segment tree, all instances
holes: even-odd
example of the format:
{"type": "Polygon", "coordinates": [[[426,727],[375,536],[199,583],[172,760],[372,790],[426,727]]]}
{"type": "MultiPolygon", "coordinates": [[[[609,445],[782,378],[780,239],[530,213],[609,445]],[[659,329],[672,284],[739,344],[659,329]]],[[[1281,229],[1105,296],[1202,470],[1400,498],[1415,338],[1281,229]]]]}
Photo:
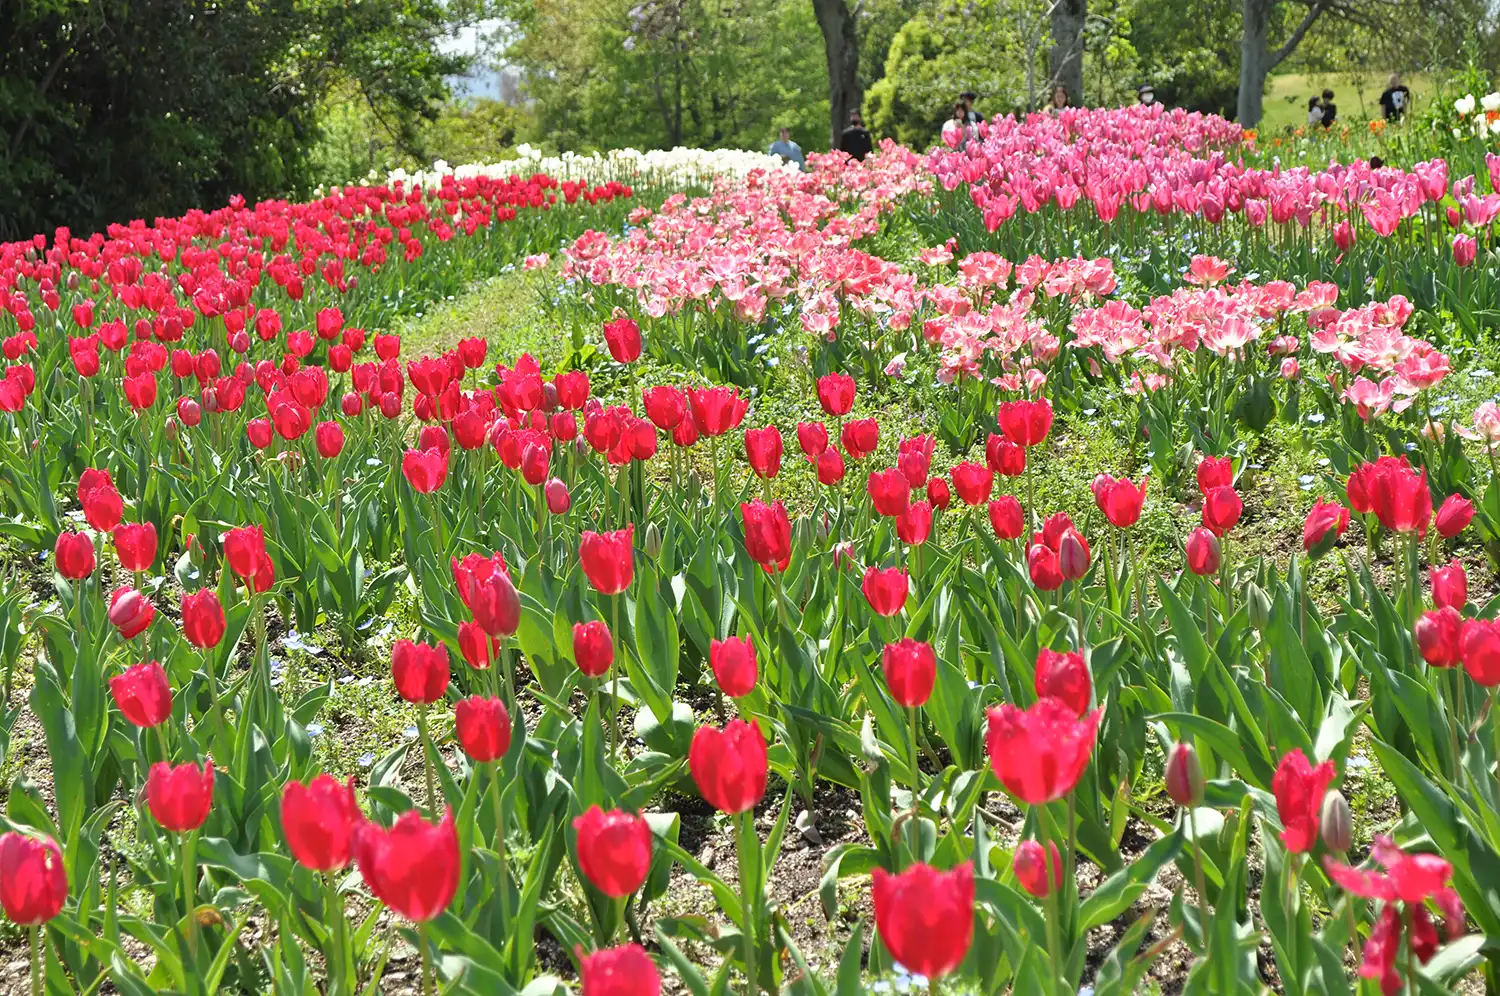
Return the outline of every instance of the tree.
{"type": "Polygon", "coordinates": [[[1254,128],[1262,117],[1265,81],[1270,72],[1296,50],[1297,46],[1318,18],[1332,7],[1334,0],[1309,0],[1299,22],[1282,44],[1273,50],[1269,45],[1273,16],[1281,0],[1242,0],[1242,23],[1240,77],[1237,105],[1237,118],[1243,127],[1254,128]]]}
{"type": "Polygon", "coordinates": [[[1052,43],[1050,59],[1050,80],[1052,87],[1062,86],[1066,90],[1070,106],[1082,106],[1084,100],[1083,81],[1084,31],[1087,14],[1087,0],[1054,0],[1050,14],[1052,43]]]}
{"type": "Polygon", "coordinates": [[[859,78],[859,50],[855,17],[845,0],[812,0],[814,12],[823,38],[828,81],[831,134],[830,147],[836,147],[841,130],[848,124],[851,112],[860,108],[863,96],[859,78]]]}

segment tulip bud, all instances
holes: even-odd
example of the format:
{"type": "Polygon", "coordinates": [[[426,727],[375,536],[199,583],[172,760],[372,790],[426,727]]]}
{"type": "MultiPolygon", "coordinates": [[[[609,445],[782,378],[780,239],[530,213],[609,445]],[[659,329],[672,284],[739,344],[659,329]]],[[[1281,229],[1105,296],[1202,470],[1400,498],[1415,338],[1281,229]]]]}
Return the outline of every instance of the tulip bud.
{"type": "Polygon", "coordinates": [[[1259,632],[1264,633],[1269,623],[1270,611],[1271,607],[1269,598],[1266,592],[1257,585],[1252,582],[1247,585],[1246,592],[1246,603],[1248,616],[1252,626],[1259,632]]]}
{"type": "Polygon", "coordinates": [[[816,532],[815,534],[818,545],[821,546],[826,543],[832,531],[831,521],[826,512],[816,520],[816,532]]]}
{"type": "Polygon", "coordinates": [[[1201,804],[1204,796],[1205,781],[1200,761],[1194,747],[1189,743],[1182,742],[1175,745],[1168,756],[1165,777],[1168,796],[1181,807],[1193,807],[1201,804]]]}
{"type": "Polygon", "coordinates": [[[1065,580],[1079,580],[1088,572],[1090,553],[1087,543],[1076,530],[1069,529],[1060,540],[1058,551],[1059,568],[1065,580]]]}
{"type": "Polygon", "coordinates": [[[1345,853],[1351,848],[1353,838],[1351,810],[1347,801],[1339,790],[1330,790],[1325,794],[1322,804],[1320,818],[1320,828],[1321,838],[1327,850],[1337,853],[1345,853]]]}
{"type": "Polygon", "coordinates": [[[643,548],[646,555],[653,560],[659,557],[663,546],[663,538],[662,533],[657,523],[653,521],[648,524],[644,532],[643,543],[643,548]]]}

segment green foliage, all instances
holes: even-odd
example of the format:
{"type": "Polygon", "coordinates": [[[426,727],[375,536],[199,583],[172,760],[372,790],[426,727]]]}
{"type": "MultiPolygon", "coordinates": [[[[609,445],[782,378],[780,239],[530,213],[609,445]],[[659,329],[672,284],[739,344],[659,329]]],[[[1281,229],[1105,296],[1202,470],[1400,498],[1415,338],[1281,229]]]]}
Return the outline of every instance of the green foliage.
{"type": "Polygon", "coordinates": [[[826,74],[821,46],[787,43],[819,37],[811,6],[804,0],[648,0],[538,0],[526,16],[523,35],[506,55],[525,70],[528,95],[534,102],[535,121],[521,136],[567,149],[633,146],[768,147],[779,126],[787,126],[803,148],[821,148],[827,117],[826,74]]]}
{"type": "Polygon", "coordinates": [[[445,4],[435,0],[175,0],[133,4],[117,0],[12,0],[0,6],[0,123],[7,153],[0,163],[0,237],[15,237],[65,224],[82,231],[100,229],[108,223],[214,206],[236,193],[251,197],[297,191],[309,185],[309,149],[319,133],[318,104],[331,90],[346,85],[403,142],[445,93],[444,77],[462,69],[465,60],[440,54],[437,45],[456,17],[475,14],[472,3],[445,4]]]}
{"type": "Polygon", "coordinates": [[[526,111],[496,100],[449,101],[431,121],[423,120],[405,137],[386,128],[357,93],[340,92],[325,102],[320,117],[320,139],[310,152],[310,175],[314,183],[324,186],[349,182],[374,173],[381,176],[393,167],[424,168],[439,159],[455,164],[496,162],[511,157],[519,129],[529,126],[526,111]]]}
{"type": "Polygon", "coordinates": [[[1141,80],[1152,82],[1158,100],[1170,106],[1233,115],[1238,90],[1240,5],[1238,0],[1125,0],[1120,5],[1122,16],[1129,20],[1129,41],[1138,54],[1141,80]],[[1208,25],[1226,26],[1222,31],[1205,30],[1208,25]]]}

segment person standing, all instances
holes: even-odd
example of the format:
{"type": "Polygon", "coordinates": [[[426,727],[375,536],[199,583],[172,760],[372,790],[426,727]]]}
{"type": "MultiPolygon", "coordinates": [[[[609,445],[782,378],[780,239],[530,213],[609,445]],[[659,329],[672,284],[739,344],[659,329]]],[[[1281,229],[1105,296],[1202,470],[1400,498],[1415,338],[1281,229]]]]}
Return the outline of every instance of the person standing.
{"type": "Polygon", "coordinates": [[[1323,112],[1319,97],[1315,95],[1309,99],[1307,115],[1307,123],[1308,127],[1313,127],[1321,124],[1322,120],[1323,112]]]}
{"type": "Polygon", "coordinates": [[[1386,121],[1398,121],[1403,118],[1410,104],[1410,90],[1402,82],[1399,73],[1392,73],[1389,78],[1387,87],[1380,96],[1379,101],[1383,110],[1383,115],[1386,121]]]}
{"type": "Polygon", "coordinates": [[[986,119],[974,108],[974,104],[977,100],[977,94],[973,91],[966,91],[960,94],[960,100],[963,105],[965,113],[964,119],[967,124],[976,125],[983,123],[986,119]]]}
{"type": "Polygon", "coordinates": [[[779,131],[779,138],[769,147],[769,154],[780,157],[783,161],[796,163],[799,168],[805,168],[805,159],[804,154],[799,145],[791,139],[789,127],[782,127],[779,131]]]}
{"type": "Polygon", "coordinates": [[[1050,103],[1047,108],[1049,113],[1057,113],[1069,106],[1069,101],[1067,89],[1061,85],[1057,85],[1054,89],[1050,103]]]}
{"type": "Polygon", "coordinates": [[[1155,102],[1154,89],[1151,83],[1144,83],[1139,86],[1137,91],[1139,104],[1149,106],[1155,102]]]}
{"type": "Polygon", "coordinates": [[[947,147],[957,150],[965,148],[970,138],[974,135],[977,125],[971,123],[968,119],[969,112],[964,101],[961,100],[954,105],[952,115],[944,124],[942,130],[942,140],[947,147]]]}
{"type": "Polygon", "coordinates": [[[1334,92],[1330,89],[1324,89],[1322,93],[1322,107],[1321,124],[1326,129],[1330,129],[1337,117],[1337,109],[1334,100],[1334,92]]]}
{"type": "Polygon", "coordinates": [[[857,110],[852,110],[850,116],[850,124],[842,131],[837,148],[861,162],[873,151],[873,143],[870,133],[863,125],[861,113],[857,110]]]}

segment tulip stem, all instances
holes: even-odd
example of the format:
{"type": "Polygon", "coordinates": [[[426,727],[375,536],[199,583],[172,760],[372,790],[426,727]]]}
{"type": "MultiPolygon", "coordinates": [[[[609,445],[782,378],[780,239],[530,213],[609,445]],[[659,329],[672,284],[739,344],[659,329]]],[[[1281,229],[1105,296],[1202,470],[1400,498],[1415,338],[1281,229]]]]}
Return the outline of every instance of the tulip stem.
{"type": "Polygon", "coordinates": [[[1462,685],[1461,667],[1455,666],[1448,669],[1452,672],[1452,713],[1449,718],[1450,737],[1454,763],[1454,776],[1456,782],[1462,766],[1460,749],[1459,730],[1462,723],[1461,717],[1462,685]]]}
{"type": "Polygon", "coordinates": [[[508,863],[505,828],[505,812],[501,782],[502,770],[502,759],[497,759],[493,762],[491,776],[491,790],[496,824],[495,845],[499,869],[501,907],[507,923],[510,915],[509,904],[509,883],[508,863]]]}
{"type": "Polygon", "coordinates": [[[741,814],[740,837],[738,844],[739,870],[743,925],[744,961],[747,981],[746,996],[755,996],[758,991],[756,967],[756,951],[754,933],[755,920],[754,913],[751,851],[759,845],[754,828],[754,812],[752,807],[741,814]]]}
{"type": "Polygon", "coordinates": [[[1200,842],[1198,838],[1195,809],[1190,806],[1185,808],[1192,839],[1194,856],[1195,886],[1198,896],[1199,918],[1199,927],[1205,950],[1207,949],[1208,923],[1208,907],[1203,869],[1203,861],[1200,842]]]}
{"type": "Polygon", "coordinates": [[[421,961],[422,989],[423,996],[432,996],[433,990],[432,970],[429,956],[427,928],[425,922],[418,925],[418,943],[421,961]]]}
{"type": "Polygon", "coordinates": [[[429,738],[427,718],[428,704],[422,704],[418,710],[417,721],[419,736],[419,742],[423,758],[426,794],[429,818],[437,819],[435,778],[429,746],[429,738]]]}
{"type": "Polygon", "coordinates": [[[623,646],[620,635],[620,604],[623,596],[618,594],[612,597],[612,619],[613,623],[611,635],[615,645],[615,652],[612,657],[609,669],[610,701],[610,712],[607,718],[607,729],[609,738],[610,758],[612,764],[618,760],[618,734],[617,725],[619,709],[617,667],[623,646]]]}
{"type": "MultiPolygon", "coordinates": [[[[1055,995],[1064,982],[1064,972],[1061,957],[1061,938],[1059,920],[1058,892],[1054,882],[1049,880],[1046,901],[1046,920],[1047,943],[1053,978],[1049,989],[1055,995]]],[[[1050,872],[1046,872],[1050,879],[1050,872]]]]}
{"type": "Polygon", "coordinates": [[[31,996],[43,996],[40,928],[38,924],[33,924],[28,927],[30,954],[30,988],[31,996]]]}
{"type": "MultiPolygon", "coordinates": [[[[198,947],[198,935],[195,906],[196,883],[193,841],[193,831],[180,835],[180,860],[184,889],[184,907],[188,948],[195,965],[198,947]]],[[[190,967],[189,975],[196,971],[195,967],[190,967]]]]}
{"type": "Polygon", "coordinates": [[[325,893],[325,915],[328,919],[331,948],[328,959],[329,983],[329,993],[333,996],[342,996],[348,988],[344,972],[344,919],[340,900],[334,880],[334,872],[325,872],[323,876],[325,893]]]}
{"type": "Polygon", "coordinates": [[[919,764],[919,748],[918,733],[919,729],[918,706],[908,707],[911,740],[910,754],[912,803],[913,819],[909,822],[910,832],[910,845],[913,862],[922,860],[918,849],[920,837],[919,828],[921,816],[921,801],[920,788],[921,776],[919,764]]]}

